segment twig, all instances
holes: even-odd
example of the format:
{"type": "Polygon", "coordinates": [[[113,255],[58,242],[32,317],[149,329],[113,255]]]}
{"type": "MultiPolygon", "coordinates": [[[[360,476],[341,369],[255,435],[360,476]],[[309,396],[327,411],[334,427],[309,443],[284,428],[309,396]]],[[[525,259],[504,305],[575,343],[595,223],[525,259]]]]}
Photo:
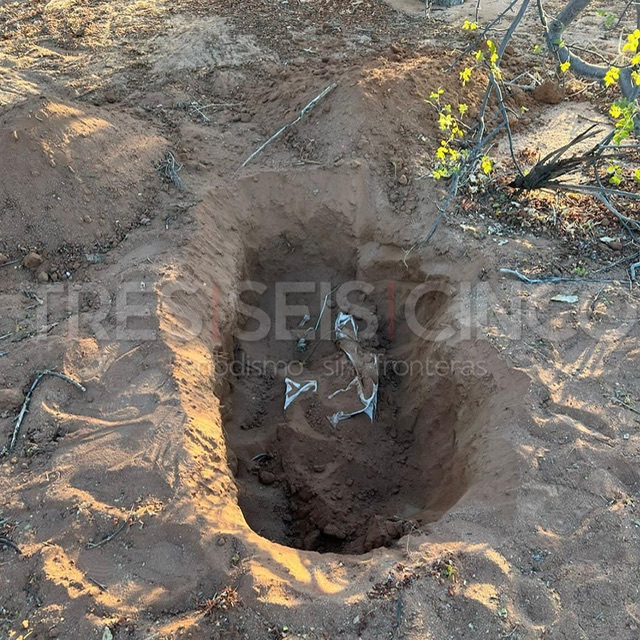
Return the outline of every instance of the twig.
{"type": "Polygon", "coordinates": [[[18,263],[19,261],[19,259],[14,259],[14,260],[2,263],[1,265],[0,263],[0,268],[10,266],[18,263]]]}
{"type": "Polygon", "coordinates": [[[289,123],[284,125],[256,150],[242,163],[241,168],[246,166],[250,161],[258,155],[271,143],[275,140],[287,130],[302,120],[313,107],[337,87],[337,83],[333,83],[329,85],[303,108],[300,112],[297,118],[289,123]]]}
{"type": "Polygon", "coordinates": [[[0,335],[0,340],[3,340],[8,338],[11,337],[12,333],[8,333],[1,336],[0,335]]]}
{"type": "Polygon", "coordinates": [[[540,278],[530,278],[516,270],[505,268],[498,270],[502,273],[514,276],[526,284],[539,284],[565,282],[603,282],[608,283],[615,282],[615,280],[605,279],[599,279],[579,277],[572,277],[556,276],[540,278]]]}
{"type": "Polygon", "coordinates": [[[175,157],[171,151],[167,149],[164,160],[157,164],[156,168],[160,173],[164,180],[172,183],[178,190],[182,189],[182,182],[178,174],[182,170],[183,165],[178,163],[175,157]]]}
{"type": "Polygon", "coordinates": [[[187,105],[190,113],[194,113],[201,117],[206,124],[210,123],[210,118],[203,112],[207,109],[213,108],[217,109],[235,107],[241,106],[242,103],[213,103],[206,105],[202,105],[197,101],[192,101],[187,105]]]}
{"type": "Polygon", "coordinates": [[[125,519],[123,523],[112,533],[100,541],[96,543],[91,543],[91,542],[87,544],[87,549],[97,548],[105,544],[111,540],[115,537],[127,527],[130,523],[130,519],[134,509],[132,506],[128,515],[125,519]]]}
{"type": "MultiPolygon", "coordinates": [[[[491,29],[501,22],[508,12],[512,10],[517,5],[520,0],[513,0],[499,15],[480,31],[476,31],[474,39],[458,56],[445,71],[450,72],[471,50],[476,49],[479,43],[485,40],[491,29]]],[[[475,22],[478,23],[478,15],[480,4],[479,0],[478,0],[476,6],[476,11],[475,22]]]]}
{"type": "Polygon", "coordinates": [[[102,591],[107,591],[107,587],[99,582],[93,578],[89,576],[86,576],[88,580],[96,586],[102,591]]]}
{"type": "Polygon", "coordinates": [[[19,414],[17,418],[9,448],[9,453],[11,453],[15,448],[18,436],[22,422],[27,412],[33,392],[41,380],[46,376],[50,376],[59,378],[73,385],[83,392],[86,392],[86,388],[81,384],[75,380],[61,373],[49,370],[46,370],[38,372],[27,393],[19,414]]]}
{"type": "Polygon", "coordinates": [[[640,415],[640,410],[638,410],[633,407],[619,398],[615,397],[611,397],[611,401],[621,405],[630,411],[638,415],[640,415]]]}
{"type": "Polygon", "coordinates": [[[516,158],[513,145],[513,139],[508,115],[506,111],[503,95],[499,85],[495,78],[494,73],[489,73],[489,80],[494,90],[498,104],[499,109],[506,127],[507,134],[510,153],[513,163],[520,176],[525,177],[516,158]]]}
{"type": "Polygon", "coordinates": [[[625,262],[631,261],[636,259],[636,258],[640,257],[640,252],[621,258],[610,264],[600,268],[591,273],[598,273],[608,271],[625,262]]]}
{"type": "Polygon", "coordinates": [[[504,83],[506,86],[510,87],[514,86],[521,89],[530,91],[542,83],[537,78],[533,74],[528,71],[524,71],[511,80],[504,83]],[[533,82],[529,85],[517,84],[517,81],[524,76],[528,76],[533,82]]]}
{"type": "Polygon", "coordinates": [[[596,294],[593,299],[589,307],[590,311],[590,316],[592,319],[595,312],[595,309],[599,299],[605,288],[604,284],[596,294]]]}
{"type": "Polygon", "coordinates": [[[402,623],[403,612],[404,608],[403,603],[403,595],[400,590],[398,593],[398,598],[396,603],[395,614],[395,619],[393,625],[393,638],[396,638],[402,623]]]}
{"type": "Polygon", "coordinates": [[[22,553],[20,549],[17,544],[10,540],[6,538],[2,537],[0,537],[0,545],[4,545],[9,547],[15,550],[18,554],[22,553]]]}

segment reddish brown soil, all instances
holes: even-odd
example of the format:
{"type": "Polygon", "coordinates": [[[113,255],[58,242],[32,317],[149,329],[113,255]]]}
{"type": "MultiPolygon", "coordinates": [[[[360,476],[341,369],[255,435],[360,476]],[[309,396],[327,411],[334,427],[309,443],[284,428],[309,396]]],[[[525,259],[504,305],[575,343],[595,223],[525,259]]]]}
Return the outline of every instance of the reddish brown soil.
{"type": "MultiPolygon", "coordinates": [[[[428,246],[406,251],[431,228],[444,187],[427,177],[440,136],[435,111],[424,101],[438,86],[450,89],[450,101],[478,107],[480,83],[461,93],[448,49],[466,42],[456,25],[474,12],[471,6],[436,13],[433,23],[395,11],[381,2],[233,3],[56,0],[27,3],[0,2],[4,73],[0,96],[2,156],[0,182],[0,300],[0,638],[130,639],[431,638],[638,638],[640,527],[638,289],[615,261],[634,252],[620,231],[620,247],[599,247],[588,239],[611,233],[609,222],[596,217],[586,233],[556,238],[531,234],[528,209],[500,217],[493,191],[465,192],[428,246]],[[365,296],[347,301],[346,309],[378,322],[360,346],[386,364],[414,362],[430,368],[409,376],[384,368],[375,421],[361,415],[331,427],[325,417],[340,406],[324,394],[302,399],[283,412],[285,369],[303,360],[303,374],[332,389],[345,388],[351,375],[326,373],[341,353],[329,338],[296,353],[294,340],[243,340],[241,330],[250,328],[241,282],[262,281],[267,291],[252,301],[274,317],[273,290],[279,281],[339,284],[357,279],[372,285],[365,296]],[[337,88],[303,120],[242,168],[248,155],[333,81],[337,88]],[[36,387],[13,452],[8,450],[19,408],[38,370],[55,369],[83,383],[86,391],[49,376],[36,387]],[[525,285],[500,272],[505,266],[528,274],[589,272],[597,281],[525,285]],[[156,168],[169,149],[181,164],[182,191],[163,181],[156,168]],[[415,310],[425,334],[411,330],[405,304],[416,285],[429,288],[415,310]],[[283,365],[267,373],[227,370],[227,363],[275,359],[283,365]],[[44,261],[31,269],[21,260],[35,250],[44,261]],[[556,295],[576,295],[578,303],[553,302],[556,295]]],[[[546,109],[525,93],[511,97],[530,109],[519,124],[522,132],[543,122],[546,109]]],[[[323,301],[316,292],[291,298],[317,318],[323,301]]]]}

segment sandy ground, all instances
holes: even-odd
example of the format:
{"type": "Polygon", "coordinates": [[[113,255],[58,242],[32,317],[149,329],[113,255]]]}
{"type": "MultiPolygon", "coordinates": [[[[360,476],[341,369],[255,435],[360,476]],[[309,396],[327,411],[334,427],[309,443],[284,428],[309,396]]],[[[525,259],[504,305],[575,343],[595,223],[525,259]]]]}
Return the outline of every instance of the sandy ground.
{"type": "MultiPolygon", "coordinates": [[[[640,635],[640,400],[637,286],[619,261],[636,250],[603,211],[581,216],[585,200],[544,198],[518,202],[482,188],[466,191],[427,247],[410,248],[431,229],[444,188],[427,177],[439,136],[436,113],[424,101],[439,86],[477,109],[480,83],[473,80],[464,95],[448,69],[453,49],[466,43],[460,24],[475,13],[472,5],[434,10],[425,22],[421,2],[201,2],[39,0],[28,3],[0,2],[0,300],[0,638],[231,639],[637,639],[640,635]],[[346,390],[357,366],[380,385],[373,422],[363,413],[332,426],[326,416],[358,405],[346,390]],[[249,155],[318,94],[333,83],[337,86],[298,124],[242,167],[249,155]],[[357,343],[333,340],[331,330],[339,308],[353,315],[360,331],[357,343]],[[591,280],[526,285],[499,269],[558,276],[590,275],[591,280]],[[16,418],[38,371],[59,371],[84,387],[50,375],[38,382],[12,449],[16,418]],[[285,377],[319,383],[284,412],[285,377]],[[280,326],[277,292],[282,283],[299,287],[288,299],[291,317],[280,326]],[[256,341],[252,333],[266,316],[273,329],[256,341]],[[301,348],[299,340],[317,320],[319,329],[301,348]]],[[[567,99],[555,105],[525,90],[513,91],[514,139],[521,158],[535,159],[605,114],[595,90],[567,79],[567,99]]],[[[530,17],[529,30],[505,59],[506,74],[530,63],[543,81],[547,72],[532,48],[538,37],[530,17]]],[[[594,10],[583,23],[608,49],[617,43],[594,10]]],[[[483,3],[482,19],[492,19],[500,3],[483,3]]],[[[506,166],[508,147],[503,139],[496,148],[506,166]]]]}

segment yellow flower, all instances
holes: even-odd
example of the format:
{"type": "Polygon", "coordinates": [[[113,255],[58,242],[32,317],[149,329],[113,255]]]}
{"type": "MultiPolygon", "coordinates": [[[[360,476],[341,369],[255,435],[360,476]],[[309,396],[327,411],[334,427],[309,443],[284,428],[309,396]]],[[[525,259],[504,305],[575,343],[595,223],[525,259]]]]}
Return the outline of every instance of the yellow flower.
{"type": "Polygon", "coordinates": [[[493,66],[498,60],[498,55],[496,43],[488,39],[486,43],[490,54],[490,61],[493,66]]]}
{"type": "Polygon", "coordinates": [[[637,50],[640,43],[640,30],[636,29],[635,31],[627,36],[627,41],[623,47],[623,51],[635,52],[637,50]]]}
{"type": "Polygon", "coordinates": [[[481,168],[483,172],[487,175],[490,174],[493,169],[493,163],[491,159],[487,156],[483,156],[481,160],[481,168]]]}
{"type": "Polygon", "coordinates": [[[439,128],[442,130],[446,130],[450,129],[453,124],[453,120],[452,116],[442,113],[439,116],[439,128]]]}
{"type": "Polygon", "coordinates": [[[465,20],[462,27],[463,30],[468,30],[470,31],[477,30],[478,26],[477,23],[468,21],[469,20],[465,20]]]}
{"type": "Polygon", "coordinates": [[[470,81],[472,72],[472,69],[467,67],[460,72],[459,76],[462,83],[462,86],[464,86],[470,81]]]}
{"type": "Polygon", "coordinates": [[[571,63],[568,59],[566,62],[560,64],[560,70],[564,73],[566,73],[569,69],[571,65],[571,63]]]}
{"type": "Polygon", "coordinates": [[[620,69],[616,67],[611,67],[606,73],[604,77],[604,81],[606,88],[614,84],[619,80],[620,74],[620,69]]]}
{"type": "Polygon", "coordinates": [[[610,108],[609,112],[611,116],[615,119],[616,119],[620,118],[622,114],[622,110],[619,105],[615,104],[613,104],[610,108]]]}
{"type": "Polygon", "coordinates": [[[458,110],[461,116],[462,116],[467,112],[469,108],[468,105],[462,103],[458,105],[458,110]]]}

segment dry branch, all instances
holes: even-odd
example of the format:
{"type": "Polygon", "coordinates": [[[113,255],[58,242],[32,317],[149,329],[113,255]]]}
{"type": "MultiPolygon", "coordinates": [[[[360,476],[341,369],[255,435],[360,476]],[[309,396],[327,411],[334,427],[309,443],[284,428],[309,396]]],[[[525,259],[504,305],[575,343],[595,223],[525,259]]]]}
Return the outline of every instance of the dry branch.
{"type": "Polygon", "coordinates": [[[266,141],[259,147],[242,163],[241,168],[245,167],[250,161],[258,155],[271,143],[286,131],[302,120],[313,107],[337,87],[337,83],[329,85],[319,94],[312,100],[308,104],[303,107],[296,119],[283,126],[277,131],[266,141]]]}
{"type": "Polygon", "coordinates": [[[173,184],[178,190],[182,189],[182,182],[179,176],[179,172],[183,169],[183,165],[177,162],[173,153],[168,149],[165,154],[165,159],[156,165],[156,168],[164,180],[173,184]]]}
{"type": "Polygon", "coordinates": [[[86,393],[86,388],[81,384],[75,380],[61,373],[50,370],[46,370],[38,372],[26,395],[16,422],[9,447],[10,454],[15,448],[21,425],[26,414],[34,391],[37,386],[45,376],[50,376],[59,378],[73,385],[81,391],[86,393]]]}

